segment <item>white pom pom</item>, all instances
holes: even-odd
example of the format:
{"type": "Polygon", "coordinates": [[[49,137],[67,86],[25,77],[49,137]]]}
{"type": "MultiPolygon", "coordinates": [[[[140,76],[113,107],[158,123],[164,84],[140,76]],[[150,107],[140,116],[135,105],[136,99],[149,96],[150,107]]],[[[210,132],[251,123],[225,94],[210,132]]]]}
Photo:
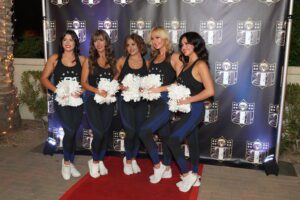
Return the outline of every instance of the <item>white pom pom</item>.
{"type": "Polygon", "coordinates": [[[140,89],[140,77],[132,74],[127,74],[124,78],[122,82],[123,85],[128,88],[125,92],[124,90],[121,95],[122,95],[125,102],[133,101],[136,102],[140,101],[141,97],[139,89],[140,89]]]}
{"type": "Polygon", "coordinates": [[[103,90],[107,92],[107,96],[105,97],[101,96],[97,94],[95,95],[94,99],[97,103],[102,104],[104,103],[109,104],[117,101],[116,100],[115,94],[117,93],[119,85],[117,81],[115,80],[110,81],[110,80],[105,78],[101,78],[98,84],[98,88],[99,90],[103,90]]]}
{"type": "Polygon", "coordinates": [[[160,93],[150,93],[147,91],[151,88],[156,88],[161,86],[162,85],[162,81],[161,80],[160,75],[152,74],[150,74],[146,76],[141,78],[140,87],[141,87],[143,92],[141,92],[141,97],[142,95],[143,99],[150,100],[150,101],[159,99],[161,95],[160,93]]]}
{"type": "Polygon", "coordinates": [[[191,104],[187,104],[179,105],[176,103],[180,100],[181,100],[185,99],[189,97],[191,93],[189,88],[188,88],[183,85],[175,84],[173,84],[167,88],[168,90],[168,96],[170,100],[168,101],[169,109],[170,111],[175,112],[179,111],[182,112],[186,113],[190,112],[191,108],[191,104]]]}
{"type": "Polygon", "coordinates": [[[70,106],[75,107],[79,106],[84,103],[83,102],[82,98],[72,96],[72,94],[79,93],[80,93],[81,89],[81,85],[77,82],[76,78],[74,78],[66,77],[66,78],[58,83],[56,92],[56,96],[55,100],[57,101],[59,105],[64,106],[70,106]]]}

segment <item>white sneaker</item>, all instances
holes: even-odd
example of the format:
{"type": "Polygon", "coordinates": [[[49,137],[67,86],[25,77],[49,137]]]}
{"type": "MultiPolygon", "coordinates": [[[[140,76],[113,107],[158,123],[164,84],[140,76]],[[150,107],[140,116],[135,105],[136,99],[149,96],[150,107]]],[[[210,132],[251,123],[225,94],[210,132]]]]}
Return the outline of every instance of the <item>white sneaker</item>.
{"type": "Polygon", "coordinates": [[[158,168],[154,168],[154,173],[155,174],[151,175],[150,181],[152,184],[156,184],[156,183],[160,182],[161,179],[164,172],[165,172],[166,168],[167,167],[160,162],[160,167],[158,168]]]}
{"type": "Polygon", "coordinates": [[[141,171],[140,167],[138,166],[140,165],[138,165],[136,160],[132,160],[132,169],[134,174],[140,173],[141,171]]]}
{"type": "Polygon", "coordinates": [[[74,177],[80,177],[81,175],[79,171],[78,171],[74,165],[74,164],[71,163],[70,166],[71,170],[70,168],[71,172],[71,175],[74,177]]]}
{"type": "Polygon", "coordinates": [[[103,175],[101,176],[106,175],[108,174],[108,170],[105,166],[103,161],[100,161],[99,163],[99,167],[100,175],[103,175]]]}
{"type": "Polygon", "coordinates": [[[126,157],[124,157],[123,160],[123,170],[124,174],[128,175],[132,175],[133,173],[132,165],[131,164],[127,164],[126,161],[126,157]]]}
{"type": "Polygon", "coordinates": [[[199,175],[198,174],[196,182],[194,183],[193,187],[199,187],[201,184],[201,176],[199,175]]]}
{"type": "Polygon", "coordinates": [[[94,163],[93,160],[94,159],[92,159],[88,161],[89,172],[91,177],[96,178],[100,177],[99,168],[99,167],[98,163],[94,163]]]}
{"type": "Polygon", "coordinates": [[[63,177],[65,180],[69,180],[71,176],[71,167],[70,163],[69,165],[64,164],[64,158],[62,161],[62,166],[61,173],[63,177]]]}
{"type": "MultiPolygon", "coordinates": [[[[201,184],[201,180],[200,182],[201,177],[199,174],[198,177],[196,181],[193,186],[194,187],[199,187],[201,184]]],[[[182,181],[180,181],[176,183],[177,188],[178,187],[181,187],[182,185],[182,181]]]]}
{"type": "Polygon", "coordinates": [[[187,176],[183,177],[182,178],[182,182],[179,188],[180,191],[183,192],[188,192],[197,180],[198,176],[194,174],[190,171],[187,176]]]}
{"type": "MultiPolygon", "coordinates": [[[[163,179],[167,179],[172,178],[172,171],[170,167],[169,170],[165,170],[162,176],[163,179]]],[[[152,175],[148,178],[151,179],[155,178],[154,177],[154,175],[152,175]]]]}

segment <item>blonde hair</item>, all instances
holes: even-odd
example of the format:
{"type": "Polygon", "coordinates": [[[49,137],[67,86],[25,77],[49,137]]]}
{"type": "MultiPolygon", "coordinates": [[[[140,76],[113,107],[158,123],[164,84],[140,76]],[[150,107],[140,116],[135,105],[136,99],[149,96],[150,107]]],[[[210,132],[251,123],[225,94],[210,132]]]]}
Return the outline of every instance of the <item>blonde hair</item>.
{"type": "Polygon", "coordinates": [[[155,49],[152,44],[151,37],[153,33],[157,33],[161,38],[165,40],[166,55],[166,59],[169,59],[170,55],[173,53],[173,49],[169,34],[165,28],[158,26],[160,27],[153,27],[149,35],[149,44],[151,48],[151,58],[153,59],[159,54],[159,50],[155,49]]]}

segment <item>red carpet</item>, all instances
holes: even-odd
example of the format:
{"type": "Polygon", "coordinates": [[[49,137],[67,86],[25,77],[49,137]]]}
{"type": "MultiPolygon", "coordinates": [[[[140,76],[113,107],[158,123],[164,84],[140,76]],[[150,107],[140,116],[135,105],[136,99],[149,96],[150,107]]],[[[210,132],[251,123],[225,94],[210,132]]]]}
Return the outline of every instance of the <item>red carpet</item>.
{"type": "MultiPolygon", "coordinates": [[[[193,187],[189,192],[185,193],[180,192],[175,184],[179,181],[179,172],[176,166],[172,165],[173,178],[169,179],[163,179],[159,184],[151,184],[148,177],[153,173],[152,164],[149,159],[139,159],[138,163],[141,168],[142,173],[135,175],[127,176],[123,174],[123,166],[121,157],[106,157],[105,164],[108,169],[109,174],[96,179],[92,178],[88,173],[68,190],[59,200],[133,200],[195,200],[197,199],[199,187],[193,187]]],[[[203,165],[199,166],[200,176],[202,173],[203,165]]]]}

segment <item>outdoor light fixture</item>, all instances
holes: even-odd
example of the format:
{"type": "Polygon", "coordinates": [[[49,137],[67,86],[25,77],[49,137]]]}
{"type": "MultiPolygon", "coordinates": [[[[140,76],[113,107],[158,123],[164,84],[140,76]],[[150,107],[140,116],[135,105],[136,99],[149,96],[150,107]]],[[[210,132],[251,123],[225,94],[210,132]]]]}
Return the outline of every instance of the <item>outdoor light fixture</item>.
{"type": "Polygon", "coordinates": [[[277,165],[276,159],[274,154],[272,154],[268,156],[264,159],[263,164],[263,165],[266,175],[273,174],[277,176],[278,176],[279,170],[278,163],[277,165]]]}
{"type": "Polygon", "coordinates": [[[55,139],[51,137],[48,137],[45,143],[43,151],[43,154],[47,155],[51,155],[52,156],[55,152],[57,148],[57,143],[55,139]]]}

